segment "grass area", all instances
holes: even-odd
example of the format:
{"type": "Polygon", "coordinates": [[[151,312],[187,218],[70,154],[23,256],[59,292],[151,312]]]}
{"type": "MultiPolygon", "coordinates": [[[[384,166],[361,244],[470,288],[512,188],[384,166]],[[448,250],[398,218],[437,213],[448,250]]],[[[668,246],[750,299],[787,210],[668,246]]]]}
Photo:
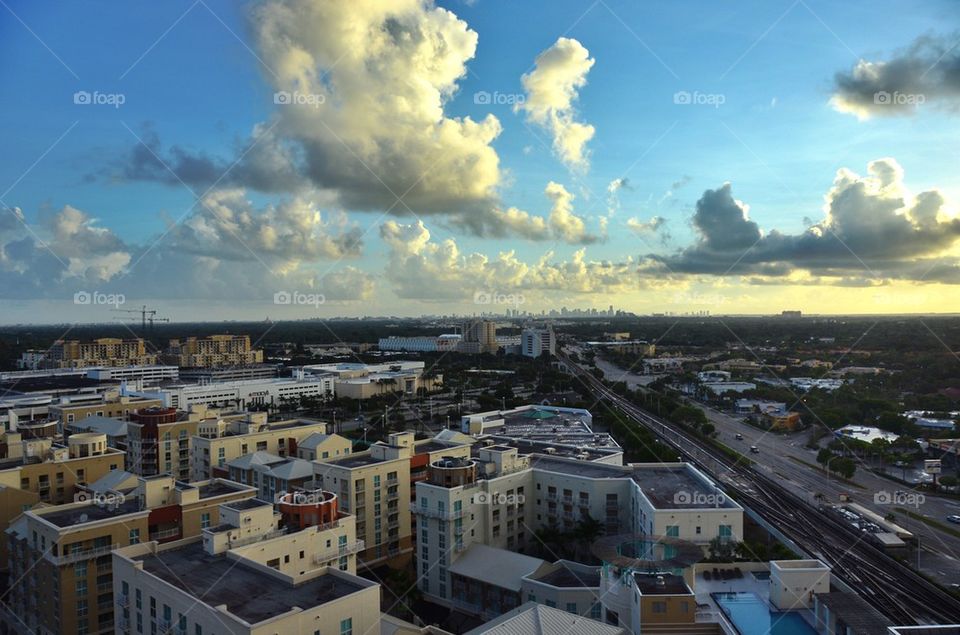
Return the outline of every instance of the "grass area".
{"type": "Polygon", "coordinates": [[[894,510],[905,515],[912,519],[916,520],[950,535],[960,538],[960,530],[957,529],[939,521],[932,519],[913,511],[900,507],[895,507],[894,510]]]}
{"type": "Polygon", "coordinates": [[[803,460],[793,456],[788,456],[788,458],[798,463],[813,469],[826,475],[831,478],[850,486],[862,490],[866,489],[863,486],[849,479],[828,472],[820,466],[803,460]]]}

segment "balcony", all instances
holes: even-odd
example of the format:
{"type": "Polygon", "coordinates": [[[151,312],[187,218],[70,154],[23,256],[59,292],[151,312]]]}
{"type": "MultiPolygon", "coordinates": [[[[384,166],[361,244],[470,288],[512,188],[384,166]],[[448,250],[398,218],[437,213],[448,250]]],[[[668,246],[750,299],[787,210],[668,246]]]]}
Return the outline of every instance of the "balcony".
{"type": "Polygon", "coordinates": [[[580,498],[578,502],[579,507],[584,508],[588,508],[590,507],[590,503],[589,499],[580,498]]]}
{"type": "Polygon", "coordinates": [[[112,592],[113,586],[112,581],[108,582],[101,583],[97,585],[97,592],[100,593],[112,592]]]}
{"type": "Polygon", "coordinates": [[[571,496],[565,495],[562,497],[562,501],[564,504],[571,505],[573,504],[573,497],[571,496]]]}
{"type": "Polygon", "coordinates": [[[335,549],[331,549],[319,554],[314,557],[314,562],[317,564],[325,563],[338,558],[358,553],[366,548],[364,540],[357,540],[351,543],[340,545],[335,549]]]}
{"type": "Polygon", "coordinates": [[[546,495],[546,500],[551,501],[557,501],[559,497],[557,493],[555,492],[548,492],[546,495]]]}
{"type": "Polygon", "coordinates": [[[119,542],[115,544],[83,550],[75,551],[59,556],[55,556],[48,552],[45,556],[47,559],[57,566],[65,565],[100,556],[109,554],[115,549],[120,547],[119,542]]]}
{"type": "Polygon", "coordinates": [[[178,537],[180,534],[180,528],[178,527],[171,528],[162,530],[155,532],[149,534],[150,540],[155,541],[161,541],[169,538],[178,537]]]}
{"type": "Polygon", "coordinates": [[[452,520],[463,517],[463,511],[461,510],[441,511],[434,508],[427,508],[411,503],[410,508],[411,513],[429,518],[444,520],[452,520]]]}
{"type": "Polygon", "coordinates": [[[396,488],[391,488],[393,489],[388,489],[387,494],[387,500],[394,500],[398,499],[399,495],[399,490],[396,488]]]}
{"type": "Polygon", "coordinates": [[[116,604],[119,609],[129,608],[129,595],[121,593],[117,596],[116,600],[116,604]]]}

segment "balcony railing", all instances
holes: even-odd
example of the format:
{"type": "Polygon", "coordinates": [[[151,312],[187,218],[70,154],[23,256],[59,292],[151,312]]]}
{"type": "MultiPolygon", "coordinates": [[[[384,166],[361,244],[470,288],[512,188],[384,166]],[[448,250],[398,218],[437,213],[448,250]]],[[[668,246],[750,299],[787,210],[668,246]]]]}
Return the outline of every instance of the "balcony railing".
{"type": "Polygon", "coordinates": [[[77,562],[99,556],[108,554],[120,547],[119,542],[115,544],[83,550],[75,551],[65,554],[59,556],[55,556],[50,553],[46,553],[46,558],[58,566],[77,562]]]}
{"type": "Polygon", "coordinates": [[[459,510],[441,511],[434,508],[427,508],[411,503],[410,508],[411,513],[431,518],[446,520],[451,520],[463,517],[463,511],[459,510]]]}
{"type": "Polygon", "coordinates": [[[316,564],[320,564],[326,562],[342,557],[357,553],[361,551],[365,548],[365,542],[362,540],[356,540],[356,541],[339,546],[335,549],[328,550],[315,556],[314,560],[316,564]]]}
{"type": "Polygon", "coordinates": [[[273,531],[262,534],[250,536],[243,538],[232,539],[228,541],[228,545],[230,548],[234,548],[256,543],[278,537],[286,534],[286,530],[273,530],[273,531]]]}

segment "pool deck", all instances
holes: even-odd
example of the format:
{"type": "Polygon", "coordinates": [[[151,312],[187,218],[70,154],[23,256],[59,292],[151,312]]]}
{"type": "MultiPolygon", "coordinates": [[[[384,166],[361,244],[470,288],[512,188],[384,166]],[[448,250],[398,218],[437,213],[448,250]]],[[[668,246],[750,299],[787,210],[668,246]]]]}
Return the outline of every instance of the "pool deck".
{"type": "MultiPolygon", "coordinates": [[[[713,593],[735,592],[740,593],[754,593],[765,602],[770,610],[776,611],[775,607],[769,604],[769,580],[757,580],[750,571],[743,571],[743,578],[727,580],[706,580],[701,573],[695,577],[695,595],[698,606],[697,617],[698,622],[714,621],[720,622],[726,632],[736,633],[736,629],[728,631],[730,620],[721,610],[712,597],[713,593]]],[[[799,613],[812,628],[815,624],[815,617],[812,609],[804,609],[791,612],[799,613]]]]}

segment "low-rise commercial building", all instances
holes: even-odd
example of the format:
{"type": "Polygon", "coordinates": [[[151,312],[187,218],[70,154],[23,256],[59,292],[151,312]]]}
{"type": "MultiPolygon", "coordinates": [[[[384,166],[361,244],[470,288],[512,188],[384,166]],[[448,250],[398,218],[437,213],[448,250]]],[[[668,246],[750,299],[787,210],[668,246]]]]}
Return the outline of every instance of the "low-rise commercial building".
{"type": "Polygon", "coordinates": [[[428,352],[449,352],[456,351],[462,338],[461,334],[443,334],[436,336],[391,336],[379,339],[378,348],[382,351],[428,352]]]}
{"type": "Polygon", "coordinates": [[[535,405],[525,405],[509,410],[497,410],[461,416],[461,432],[476,437],[491,435],[495,437],[547,444],[547,446],[554,444],[580,448],[585,452],[595,450],[610,450],[622,454],[622,449],[613,437],[606,433],[595,433],[592,428],[593,422],[591,413],[585,409],[535,405]]]}
{"type": "Polygon", "coordinates": [[[302,370],[304,374],[310,377],[335,377],[335,396],[356,399],[367,399],[374,396],[392,394],[398,392],[409,395],[414,395],[421,391],[432,391],[442,386],[443,378],[441,374],[433,373],[428,375],[425,371],[425,363],[420,361],[397,361],[379,364],[345,363],[324,364],[305,366],[302,370]]]}
{"type": "Polygon", "coordinates": [[[286,378],[253,379],[205,384],[178,384],[134,391],[131,393],[142,397],[161,400],[163,406],[184,409],[197,405],[232,408],[242,410],[254,407],[274,406],[279,407],[305,399],[330,399],[334,394],[334,375],[313,375],[309,377],[298,376],[286,378]]]}

